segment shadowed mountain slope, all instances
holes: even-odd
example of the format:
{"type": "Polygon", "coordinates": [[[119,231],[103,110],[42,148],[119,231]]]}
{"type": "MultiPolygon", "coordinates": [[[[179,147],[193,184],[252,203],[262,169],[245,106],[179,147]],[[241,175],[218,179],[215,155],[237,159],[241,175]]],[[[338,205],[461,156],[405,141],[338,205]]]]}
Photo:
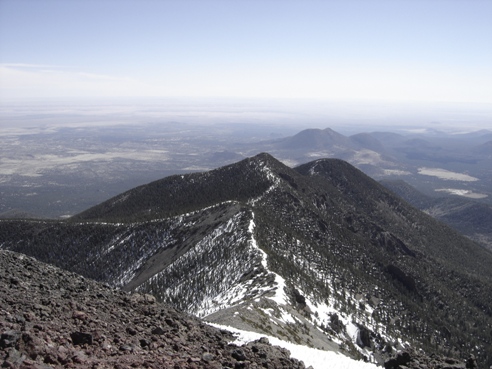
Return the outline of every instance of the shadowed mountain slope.
{"type": "Polygon", "coordinates": [[[473,152],[485,155],[490,158],[491,156],[492,158],[492,140],[477,146],[472,149],[473,152]]]}
{"type": "Polygon", "coordinates": [[[380,153],[385,151],[384,147],[380,141],[369,133],[358,133],[360,134],[356,134],[349,137],[351,141],[357,144],[361,147],[369,149],[380,153]]]}
{"type": "Polygon", "coordinates": [[[407,201],[414,206],[444,223],[490,250],[492,250],[492,206],[474,201],[465,199],[458,197],[432,197],[424,195],[408,184],[403,181],[391,181],[387,180],[381,182],[384,186],[407,201]]]}
{"type": "Polygon", "coordinates": [[[275,166],[282,167],[283,166],[264,153],[252,158],[246,159],[236,164],[230,165],[208,172],[172,176],[135,188],[75,216],[73,220],[103,219],[108,220],[151,219],[180,214],[230,200],[243,201],[259,196],[270,187],[269,177],[257,167],[260,160],[272,161],[275,166]]]}

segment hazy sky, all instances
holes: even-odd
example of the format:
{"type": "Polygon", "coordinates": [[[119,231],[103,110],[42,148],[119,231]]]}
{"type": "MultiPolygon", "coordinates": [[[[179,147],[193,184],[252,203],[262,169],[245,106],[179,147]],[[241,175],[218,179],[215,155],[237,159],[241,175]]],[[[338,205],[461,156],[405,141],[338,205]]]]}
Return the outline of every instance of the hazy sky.
{"type": "Polygon", "coordinates": [[[134,96],[228,97],[362,99],[414,101],[450,101],[492,103],[492,0],[471,0],[353,1],[347,0],[303,1],[269,0],[190,1],[182,0],[0,0],[0,98],[85,97],[134,96]]]}

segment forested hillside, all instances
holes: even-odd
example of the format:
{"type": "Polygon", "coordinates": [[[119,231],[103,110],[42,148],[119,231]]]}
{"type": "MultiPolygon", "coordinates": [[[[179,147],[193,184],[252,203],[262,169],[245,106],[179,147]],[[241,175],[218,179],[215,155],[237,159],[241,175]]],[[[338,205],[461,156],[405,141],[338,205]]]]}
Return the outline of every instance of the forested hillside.
{"type": "Polygon", "coordinates": [[[471,352],[484,364],[492,365],[492,254],[483,248],[410,205],[346,162],[333,159],[322,159],[291,169],[266,153],[208,172],[169,177],[128,191],[65,222],[26,221],[0,221],[0,247],[26,253],[65,268],[124,289],[150,293],[178,308],[218,323],[249,329],[319,348],[336,347],[352,357],[383,363],[392,351],[409,346],[466,359],[471,352]]]}

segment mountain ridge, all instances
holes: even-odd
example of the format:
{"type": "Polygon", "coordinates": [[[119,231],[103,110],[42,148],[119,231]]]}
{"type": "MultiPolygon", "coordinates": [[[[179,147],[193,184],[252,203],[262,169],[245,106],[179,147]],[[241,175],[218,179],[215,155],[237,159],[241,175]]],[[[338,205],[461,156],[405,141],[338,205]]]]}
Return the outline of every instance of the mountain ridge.
{"type": "Polygon", "coordinates": [[[237,163],[229,165],[207,172],[201,172],[182,175],[175,175],[140,186],[123,193],[96,206],[74,216],[74,220],[87,220],[100,218],[117,217],[110,214],[118,211],[122,204],[130,209],[124,209],[124,214],[139,215],[146,219],[151,219],[157,216],[168,216],[209,206],[230,199],[243,200],[253,196],[258,196],[266,190],[270,184],[266,179],[254,171],[252,167],[273,161],[269,154],[259,154],[252,158],[246,158],[237,163]],[[214,178],[227,174],[229,181],[237,182],[236,186],[223,187],[224,193],[218,193],[214,184],[210,185],[214,178]],[[179,189],[180,193],[186,192],[186,196],[181,196],[177,201],[173,196],[179,189]],[[132,197],[138,197],[138,203],[131,203],[132,197]],[[246,183],[248,187],[242,187],[239,183],[246,183]],[[150,209],[150,214],[144,213],[150,209]]]}
{"type": "Polygon", "coordinates": [[[209,172],[173,177],[131,190],[69,221],[60,223],[0,221],[0,247],[34,254],[42,259],[58,261],[64,267],[117,286],[152,294],[176,307],[220,324],[225,322],[319,348],[335,343],[345,354],[383,364],[391,350],[405,348],[406,341],[429,352],[449,352],[452,356],[467,357],[471,352],[487,364],[492,358],[487,330],[492,327],[492,254],[411,206],[346,162],[336,159],[320,159],[293,169],[286,166],[267,153],[209,172]],[[82,265],[71,263],[74,258],[82,265]]]}

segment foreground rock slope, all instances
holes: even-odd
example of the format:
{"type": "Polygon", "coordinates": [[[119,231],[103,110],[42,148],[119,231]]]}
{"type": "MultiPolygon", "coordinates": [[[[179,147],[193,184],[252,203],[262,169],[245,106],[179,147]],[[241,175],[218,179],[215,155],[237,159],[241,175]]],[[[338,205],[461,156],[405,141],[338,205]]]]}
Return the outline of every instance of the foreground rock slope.
{"type": "Polygon", "coordinates": [[[163,304],[157,303],[151,295],[129,294],[89,280],[77,275],[37,261],[21,254],[0,250],[0,366],[10,368],[195,368],[305,368],[304,363],[292,358],[287,350],[269,345],[266,338],[241,347],[229,343],[233,338],[231,333],[211,327],[194,318],[185,315],[163,304]]]}

